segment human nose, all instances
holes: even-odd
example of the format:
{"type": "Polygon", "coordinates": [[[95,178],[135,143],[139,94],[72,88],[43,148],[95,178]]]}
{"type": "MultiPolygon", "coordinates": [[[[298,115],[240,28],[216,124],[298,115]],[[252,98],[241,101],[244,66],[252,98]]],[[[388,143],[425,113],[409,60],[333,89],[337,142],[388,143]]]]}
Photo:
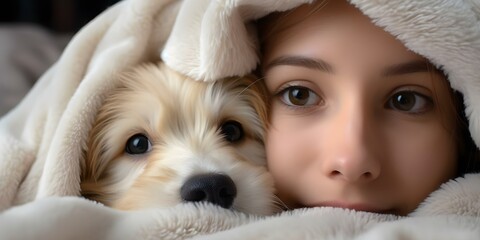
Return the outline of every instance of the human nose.
{"type": "Polygon", "coordinates": [[[327,154],[324,164],[325,173],[330,178],[354,183],[364,183],[377,179],[381,171],[381,163],[378,158],[381,146],[375,145],[377,137],[376,124],[374,117],[362,103],[361,101],[350,101],[350,103],[346,103],[335,112],[330,120],[331,124],[329,128],[331,132],[327,135],[332,137],[329,140],[327,154]]]}

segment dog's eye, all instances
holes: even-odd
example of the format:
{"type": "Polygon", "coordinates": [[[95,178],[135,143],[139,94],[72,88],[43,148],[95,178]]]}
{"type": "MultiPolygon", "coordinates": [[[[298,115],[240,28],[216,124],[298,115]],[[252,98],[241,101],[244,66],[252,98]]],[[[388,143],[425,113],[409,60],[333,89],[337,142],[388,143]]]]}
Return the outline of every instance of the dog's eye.
{"type": "Polygon", "coordinates": [[[228,121],[224,123],[223,123],[221,127],[221,131],[227,141],[231,142],[235,142],[240,140],[243,138],[244,134],[242,126],[239,122],[235,121],[228,121]]]}
{"type": "Polygon", "coordinates": [[[135,135],[134,135],[128,139],[126,144],[125,151],[130,154],[141,154],[145,153],[151,149],[151,144],[149,140],[145,135],[141,134],[137,134],[135,135]]]}

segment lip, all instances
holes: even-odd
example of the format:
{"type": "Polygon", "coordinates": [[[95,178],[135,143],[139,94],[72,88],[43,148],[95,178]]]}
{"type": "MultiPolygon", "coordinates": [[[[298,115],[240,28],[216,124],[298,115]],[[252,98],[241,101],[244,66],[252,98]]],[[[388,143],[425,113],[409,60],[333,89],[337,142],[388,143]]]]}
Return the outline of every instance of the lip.
{"type": "Polygon", "coordinates": [[[325,201],[327,202],[322,202],[318,204],[314,204],[317,206],[328,207],[340,208],[366,212],[379,213],[384,214],[392,212],[392,210],[388,209],[377,208],[367,204],[361,203],[349,203],[337,201],[325,201]]]}

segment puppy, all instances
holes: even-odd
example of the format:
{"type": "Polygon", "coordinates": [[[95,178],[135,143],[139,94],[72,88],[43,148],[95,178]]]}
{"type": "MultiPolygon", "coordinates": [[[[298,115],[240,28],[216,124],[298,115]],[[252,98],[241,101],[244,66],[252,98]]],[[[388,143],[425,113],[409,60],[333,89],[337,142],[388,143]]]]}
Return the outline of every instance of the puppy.
{"type": "Polygon", "coordinates": [[[82,167],[81,190],[83,196],[115,208],[126,210],[171,206],[184,202],[194,202],[207,201],[225,208],[250,213],[266,215],[274,211],[274,195],[273,182],[267,171],[263,141],[267,120],[267,93],[264,87],[252,78],[234,78],[213,82],[194,81],[175,72],[161,63],[150,63],[135,68],[121,77],[120,86],[110,95],[106,99],[99,111],[91,131],[85,151],[85,161],[82,167]]]}

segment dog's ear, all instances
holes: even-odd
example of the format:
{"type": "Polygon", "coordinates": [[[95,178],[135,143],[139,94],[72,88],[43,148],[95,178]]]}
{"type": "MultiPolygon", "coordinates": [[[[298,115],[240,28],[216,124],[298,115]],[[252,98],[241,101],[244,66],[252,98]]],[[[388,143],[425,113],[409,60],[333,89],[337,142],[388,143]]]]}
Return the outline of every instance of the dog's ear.
{"type": "Polygon", "coordinates": [[[102,157],[104,150],[102,149],[105,143],[103,139],[104,135],[102,130],[105,126],[108,121],[105,116],[101,111],[93,127],[90,132],[87,145],[87,149],[85,163],[86,167],[85,168],[85,177],[89,179],[98,180],[100,177],[102,171],[101,167],[102,157]]]}
{"type": "Polygon", "coordinates": [[[270,101],[270,96],[267,88],[265,84],[264,79],[260,78],[257,77],[253,75],[249,75],[248,79],[251,79],[252,83],[250,89],[255,92],[252,94],[256,95],[254,102],[252,102],[253,105],[257,111],[262,121],[265,125],[265,129],[267,128],[270,121],[269,117],[270,101]]]}
{"type": "Polygon", "coordinates": [[[243,79],[245,89],[244,90],[244,94],[248,95],[248,100],[250,101],[250,105],[253,106],[257,113],[263,126],[262,125],[263,129],[268,129],[269,119],[270,99],[268,90],[263,79],[256,76],[252,74],[246,76],[244,76],[243,79]]]}
{"type": "Polygon", "coordinates": [[[117,81],[115,87],[103,101],[101,106],[98,110],[89,132],[88,137],[83,148],[83,157],[81,165],[81,185],[82,191],[87,190],[83,188],[92,183],[97,186],[98,186],[100,180],[111,159],[113,159],[111,148],[109,149],[107,141],[109,138],[107,134],[112,128],[111,124],[117,116],[119,112],[118,110],[120,105],[118,95],[126,89],[124,81],[117,81]]]}
{"type": "Polygon", "coordinates": [[[98,191],[100,187],[100,183],[98,182],[101,173],[97,167],[101,157],[101,143],[99,130],[101,129],[101,124],[99,124],[98,117],[93,126],[90,130],[86,145],[83,151],[83,159],[81,169],[81,195],[90,199],[98,200],[97,198],[98,191]]]}
{"type": "Polygon", "coordinates": [[[81,168],[81,195],[87,198],[98,201],[104,202],[109,198],[104,193],[103,189],[106,183],[104,178],[105,172],[114,156],[115,155],[110,148],[107,141],[110,137],[106,134],[113,129],[111,125],[116,116],[115,109],[111,105],[118,105],[118,102],[112,100],[109,96],[97,113],[96,118],[91,129],[90,130],[86,144],[83,151],[83,162],[81,168]]]}

